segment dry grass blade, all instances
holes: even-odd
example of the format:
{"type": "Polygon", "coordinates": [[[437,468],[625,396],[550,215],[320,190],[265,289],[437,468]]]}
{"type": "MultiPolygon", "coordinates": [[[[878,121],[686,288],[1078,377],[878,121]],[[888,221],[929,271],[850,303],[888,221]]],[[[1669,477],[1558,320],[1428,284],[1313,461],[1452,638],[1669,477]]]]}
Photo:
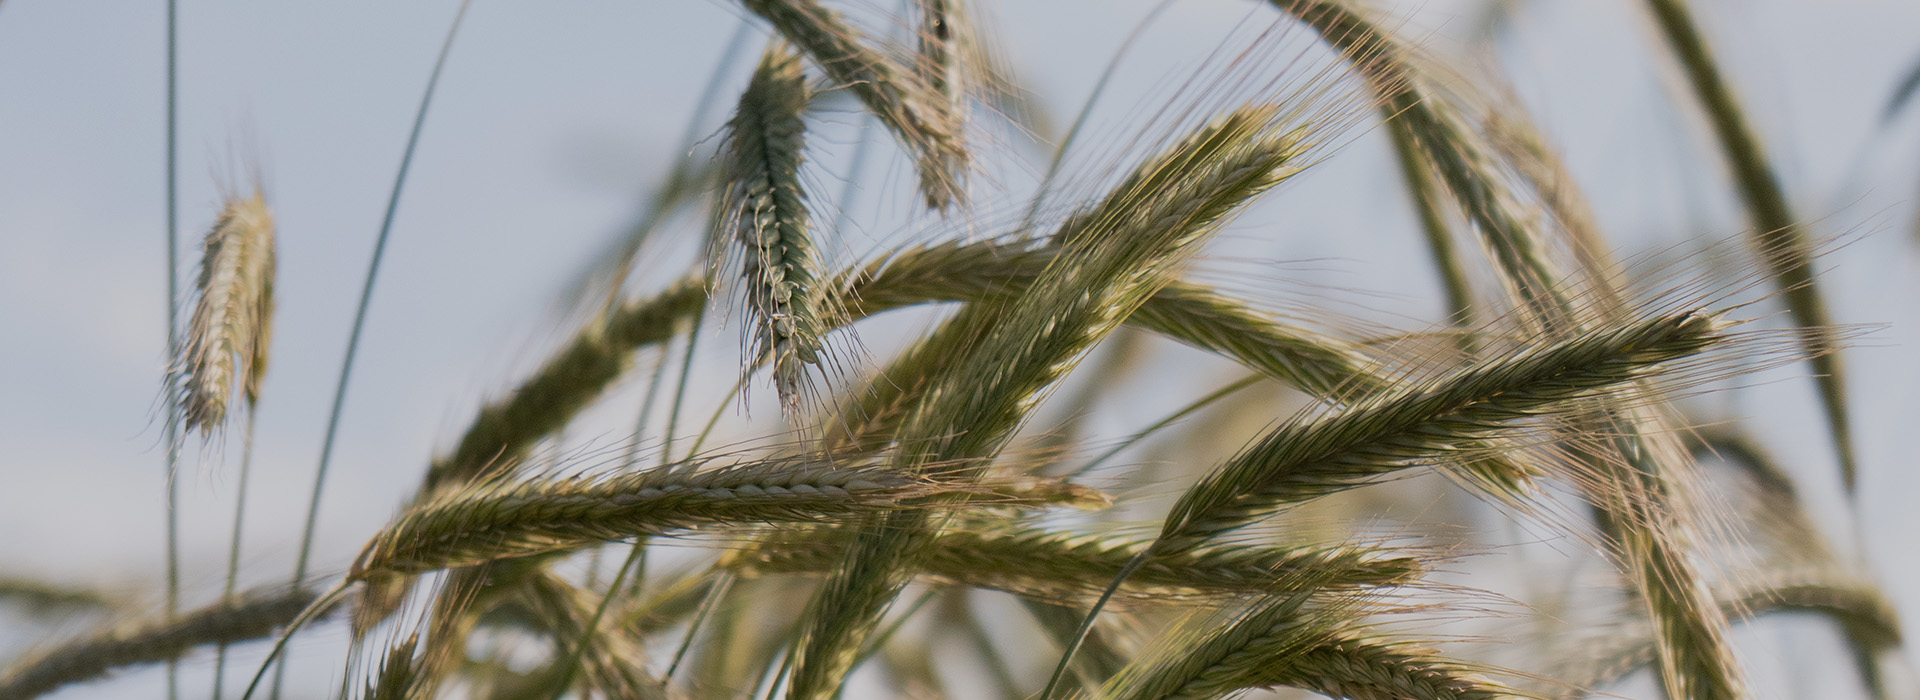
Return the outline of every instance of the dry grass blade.
{"type": "Polygon", "coordinates": [[[195,647],[262,639],[296,618],[316,597],[311,591],[274,588],[243,593],[230,604],[221,604],[179,614],[170,620],[156,620],[139,623],[44,650],[18,662],[0,676],[0,700],[28,700],[65,685],[98,678],[118,668],[162,662],[178,658],[195,647]]]}
{"type": "Polygon", "coordinates": [[[1706,112],[1750,216],[1755,246],[1782,295],[1794,321],[1808,332],[1801,337],[1819,387],[1848,494],[1853,494],[1857,479],[1857,462],[1852,443],[1839,338],[1832,329],[1832,320],[1814,277],[1814,250],[1790,206],[1768,157],[1706,46],[1684,0],[1647,0],[1648,6],[1706,112]]]}
{"type": "MultiPolygon", "coordinates": [[[[1277,126],[1287,115],[1274,105],[1244,107],[1198,130],[1137,169],[1101,202],[1069,219],[1056,236],[1062,253],[1021,296],[1005,305],[971,304],[924,341],[926,345],[958,349],[920,392],[901,429],[901,470],[917,474],[944,460],[971,460],[991,456],[1024,420],[1043,392],[1170,278],[1175,266],[1242,204],[1291,175],[1286,168],[1304,148],[1301,132],[1282,132],[1277,126]]],[[[894,514],[855,538],[844,564],[822,587],[808,608],[808,629],[796,648],[788,695],[794,700],[818,700],[835,693],[861,647],[931,541],[931,525],[923,513],[894,514]]]]}
{"type": "Polygon", "coordinates": [[[777,33],[806,52],[837,85],[849,90],[890,129],[915,161],[920,177],[920,188],[928,206],[939,210],[964,203],[964,182],[969,156],[962,140],[962,129],[947,101],[883,53],[863,45],[860,33],[843,21],[837,13],[811,0],[741,0],[743,7],[767,20],[777,33]]]}
{"type": "Polygon", "coordinates": [[[728,126],[724,184],[710,255],[712,269],[721,270],[726,258],[740,257],[753,357],[771,357],[775,384],[788,411],[797,409],[806,380],[806,366],[819,364],[820,336],[830,325],[815,282],[819,276],[816,245],[810,230],[806,193],[799,172],[804,159],[804,118],[809,93],[801,62],[778,40],[768,47],[728,126]]]}
{"type": "Polygon", "coordinates": [[[1585,336],[1484,358],[1449,376],[1426,381],[1410,380],[1321,418],[1294,421],[1268,434],[1184,493],[1168,516],[1153,552],[1184,552],[1274,509],[1353,486],[1365,480],[1466,449],[1515,426],[1517,421],[1564,409],[1568,401],[1626,385],[1657,372],[1658,365],[1697,354],[1725,341],[1714,319],[1694,312],[1656,316],[1636,323],[1601,329],[1585,336]]]}
{"type": "Polygon", "coordinates": [[[229,197],[216,223],[205,239],[201,271],[196,288],[197,301],[175,367],[182,391],[180,400],[185,429],[211,434],[224,424],[235,389],[240,388],[249,402],[256,400],[266,364],[272,312],[275,262],[274,220],[263,196],[257,193],[247,198],[229,197]]]}

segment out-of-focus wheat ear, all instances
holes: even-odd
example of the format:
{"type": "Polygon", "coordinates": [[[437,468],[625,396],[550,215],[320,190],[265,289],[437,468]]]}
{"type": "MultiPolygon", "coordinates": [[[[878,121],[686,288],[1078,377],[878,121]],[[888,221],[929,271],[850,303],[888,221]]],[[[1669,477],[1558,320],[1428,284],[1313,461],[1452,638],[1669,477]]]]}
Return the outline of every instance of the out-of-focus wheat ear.
{"type": "MultiPolygon", "coordinates": [[[[1348,0],[1269,0],[1270,4],[1315,30],[1323,40],[1342,53],[1368,82],[1386,119],[1403,121],[1404,136],[1416,144],[1492,252],[1506,282],[1528,309],[1566,306],[1564,293],[1536,230],[1518,208],[1485,146],[1454,107],[1433,90],[1411,51],[1348,0]]],[[[1550,316],[1540,320],[1551,325],[1564,321],[1550,316]]]]}
{"type": "Polygon", "coordinates": [[[1794,322],[1807,331],[1801,338],[1820,391],[1848,495],[1855,495],[1857,463],[1852,443],[1840,343],[1824,300],[1815,279],[1814,252],[1799,219],[1794,214],[1764,148],[1738,104],[1732,88],[1721,73],[1684,0],[1647,0],[1647,4],[1708,118],[1748,212],[1756,249],[1782,294],[1794,322]]]}
{"type": "MultiPolygon", "coordinates": [[[[1456,250],[1456,242],[1449,216],[1452,209],[1448,204],[1447,195],[1436,179],[1432,167],[1407,123],[1403,120],[1389,119],[1386,130],[1392,140],[1398,160],[1436,268],[1440,275],[1446,297],[1449,323],[1460,329],[1475,328],[1477,316],[1470,276],[1456,250]]],[[[1462,335],[1463,349],[1471,350],[1472,342],[1470,336],[1462,335]]]]}
{"type": "Polygon", "coordinates": [[[775,385],[789,414],[798,409],[805,386],[807,367],[820,363],[821,335],[828,326],[818,288],[818,249],[811,232],[806,192],[799,172],[805,158],[805,120],[809,89],[800,59],[777,39],[767,49],[728,126],[728,142],[723,189],[715,234],[731,240],[713,242],[712,267],[719,271],[725,258],[739,257],[753,357],[771,357],[775,385]]]}
{"type": "MultiPolygon", "coordinates": [[[[1169,282],[1176,267],[1248,201],[1291,176],[1308,134],[1282,122],[1295,116],[1272,104],[1247,105],[1190,132],[1184,139],[1139,166],[1102,200],[1071,218],[1056,235],[1062,254],[1022,295],[1004,304],[971,304],[941,326],[934,338],[977,338],[936,371],[900,428],[902,450],[896,467],[909,474],[934,469],[973,478],[983,470],[972,462],[998,452],[1049,388],[1158,289],[1169,282]],[[935,466],[943,460],[970,460],[962,470],[935,466]]],[[[845,563],[821,588],[807,609],[807,631],[797,646],[789,690],[791,700],[821,700],[836,692],[884,612],[911,575],[910,565],[923,555],[939,528],[926,513],[890,513],[854,539],[845,563]]]]}
{"type": "Polygon", "coordinates": [[[861,34],[833,11],[812,0],[740,0],[745,8],[768,21],[777,33],[803,50],[837,85],[849,90],[885,124],[915,161],[920,177],[920,189],[929,208],[945,209],[965,203],[964,187],[970,156],[962,139],[962,128],[944,97],[921,81],[912,70],[899,65],[885,54],[863,44],[861,34]]]}
{"type": "Polygon", "coordinates": [[[250,197],[230,197],[204,241],[201,271],[195,288],[196,302],[174,371],[180,376],[183,427],[209,435],[223,427],[235,390],[243,387],[250,402],[257,397],[260,375],[264,372],[275,260],[273,216],[262,195],[256,193],[250,197]]]}
{"type": "Polygon", "coordinates": [[[1185,492],[1168,515],[1154,550],[1157,554],[1186,551],[1223,532],[1239,527],[1272,510],[1351,487],[1384,474],[1472,448],[1524,419],[1564,410],[1572,400],[1623,388],[1658,373],[1661,364],[1691,357],[1727,341],[1718,322],[1700,312],[1683,312],[1595,330],[1584,336],[1483,358],[1466,368],[1437,379],[1410,378],[1397,386],[1320,417],[1292,421],[1269,433],[1185,492]]]}
{"type": "Polygon", "coordinates": [[[373,678],[368,681],[362,696],[365,700],[411,700],[419,696],[415,694],[418,671],[415,654],[419,640],[417,632],[389,646],[384,653],[378,669],[373,678]]]}
{"type": "Polygon", "coordinates": [[[9,604],[32,616],[55,616],[72,612],[107,610],[116,607],[116,600],[100,591],[70,587],[45,581],[9,576],[0,576],[0,603],[9,604]]]}
{"type": "Polygon", "coordinates": [[[314,592],[277,586],[245,592],[233,600],[176,615],[170,619],[145,620],[55,646],[19,660],[0,674],[0,700],[28,700],[69,684],[100,678],[115,669],[174,660],[198,647],[265,638],[300,614],[315,598],[314,592]]]}
{"type": "MultiPolygon", "coordinates": [[[[1887,664],[1908,665],[1900,650],[1903,635],[1895,606],[1872,584],[1837,566],[1816,568],[1773,569],[1751,573],[1745,582],[1718,596],[1718,606],[1727,617],[1740,621],[1753,620],[1777,612],[1803,612],[1824,616],[1836,622],[1847,638],[1872,698],[1891,698],[1883,684],[1887,664]]],[[[1656,661],[1661,641],[1648,630],[1643,628],[1600,640],[1580,642],[1581,650],[1564,668],[1551,672],[1549,676],[1567,684],[1557,697],[1582,697],[1656,661]]]]}

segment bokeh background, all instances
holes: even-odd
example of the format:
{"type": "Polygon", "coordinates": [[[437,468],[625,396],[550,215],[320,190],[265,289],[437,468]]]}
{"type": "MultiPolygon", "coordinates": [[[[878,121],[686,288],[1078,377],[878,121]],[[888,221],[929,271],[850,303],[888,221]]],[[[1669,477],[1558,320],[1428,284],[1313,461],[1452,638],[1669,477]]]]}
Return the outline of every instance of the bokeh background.
{"type": "MultiPolygon", "coordinates": [[[[477,408],[539,361],[568,321],[555,310],[568,285],[640,215],[646,196],[680,155],[697,101],[744,13],[718,0],[522,2],[475,0],[429,116],[371,310],[320,520],[315,568],[336,572],[412,492],[432,455],[449,444],[477,408]]],[[[0,572],[158,599],[163,573],[163,443],[158,414],[164,353],[164,19],[162,2],[5,0],[0,22],[0,572]]],[[[186,283],[226,181],[243,178],[248,157],[262,164],[281,232],[275,348],[260,414],[242,579],[265,583],[289,571],[353,307],[411,119],[457,1],[294,3],[182,0],[180,17],[181,279],[186,283]]],[[[1791,466],[1831,539],[1859,548],[1914,625],[1920,618],[1920,476],[1910,438],[1920,422],[1920,253],[1916,253],[1920,166],[1920,106],[1889,114],[1889,99],[1920,58],[1920,4],[1898,0],[1699,0],[1696,9],[1775,161],[1793,202],[1815,231],[1848,241],[1823,260],[1826,290],[1839,321],[1879,326],[1848,354],[1863,482],[1851,515],[1803,367],[1766,375],[1760,387],[1724,401],[1791,466]]],[[[1625,255],[1733,236],[1746,226],[1707,133],[1637,3],[1608,0],[1433,0],[1379,4],[1438,57],[1504,76],[1561,152],[1625,255]]],[[[1369,323],[1416,330],[1441,319],[1440,293],[1383,134],[1365,133],[1242,221],[1214,253],[1239,289],[1262,284],[1341,305],[1369,323]]],[[[1008,61],[1056,128],[1071,119],[1123,41],[1155,7],[1151,1],[977,2],[1008,61]]],[[[1153,22],[1122,61],[1090,122],[1095,136],[1116,134],[1234,27],[1273,16],[1245,0],[1179,0],[1153,22]]],[[[188,450],[179,482],[188,604],[216,594],[223,574],[238,445],[188,450]]],[[[900,199],[879,192],[910,177],[880,131],[851,113],[825,120],[836,155],[819,159],[816,177],[837,193],[853,168],[851,143],[877,136],[839,243],[850,255],[899,239],[900,199]]],[[[1760,697],[1820,697],[1849,672],[1830,631],[1804,621],[1742,636],[1760,697]]],[[[1224,372],[1156,346],[1157,378],[1132,389],[1144,405],[1097,417],[1094,431],[1118,436],[1203,391],[1224,372]]],[[[568,436],[568,450],[619,445],[638,389],[631,386],[568,436]]],[[[157,670],[64,690],[62,697],[152,697],[157,670]]],[[[0,658],[25,650],[53,628],[0,609],[0,658]]],[[[705,386],[727,386],[737,366],[727,357],[696,368],[705,386]]],[[[635,288],[668,281],[679,262],[644,265],[635,288]]],[[[1002,213],[1019,204],[1020,177],[997,182],[1002,213]]],[[[724,402],[717,394],[694,397],[687,415],[703,417],[724,402]]],[[[691,128],[703,147],[724,118],[724,109],[691,128]]],[[[1010,160],[1042,158],[1033,142],[1007,140],[1010,160]]],[[[732,95],[752,66],[743,59],[722,77],[732,95]]],[[[315,664],[297,676],[322,681],[329,668],[315,664]]]]}

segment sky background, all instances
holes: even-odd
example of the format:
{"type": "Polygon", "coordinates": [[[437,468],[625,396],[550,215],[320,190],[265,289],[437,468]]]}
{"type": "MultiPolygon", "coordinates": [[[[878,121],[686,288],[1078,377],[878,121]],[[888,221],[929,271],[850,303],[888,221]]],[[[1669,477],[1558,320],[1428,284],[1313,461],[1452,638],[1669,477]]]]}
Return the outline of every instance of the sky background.
{"type": "MultiPolygon", "coordinates": [[[[563,322],[553,311],[569,280],[628,223],[680,153],[690,114],[742,13],[714,0],[537,3],[475,0],[430,114],[375,296],[321,514],[315,569],[337,572],[409,496],[431,457],[449,446],[476,408],[542,359],[563,322]]],[[[0,6],[0,323],[0,573],[154,595],[163,580],[162,439],[156,411],[164,362],[163,11],[159,2],[9,0],[0,6]]],[[[247,581],[281,578],[290,566],[353,305],[419,96],[457,1],[276,3],[182,0],[180,72],[181,282],[188,284],[202,235],[245,154],[262,161],[279,227],[278,313],[272,366],[261,407],[245,554],[247,581]]],[[[1882,120],[1893,86],[1920,58],[1920,4],[1891,0],[1699,0],[1698,13],[1773,157],[1793,202],[1815,231],[1849,241],[1823,260],[1827,295],[1839,321],[1877,326],[1848,356],[1863,474],[1857,515],[1870,563],[1920,630],[1920,508],[1909,434],[1920,421],[1920,307],[1915,200],[1920,191],[1920,109],[1882,120]]],[[[1504,70],[1594,203],[1606,232],[1628,254],[1738,234],[1745,225],[1700,121],[1688,105],[1635,3],[1600,0],[1519,0],[1488,35],[1485,2],[1433,0],[1383,4],[1436,54],[1504,70]]],[[[1333,300],[1372,323],[1416,330],[1440,318],[1438,288],[1382,135],[1368,132],[1246,216],[1202,267],[1244,287],[1273,282],[1298,299],[1333,300]]],[[[1152,2],[981,2],[1009,61],[1056,123],[1065,123],[1152,2]]],[[[1179,0],[1125,59],[1090,121],[1093,135],[1118,134],[1237,24],[1271,16],[1240,0],[1179,0]]],[[[1852,542],[1830,450],[1807,383],[1791,368],[1726,402],[1791,466],[1833,538],[1852,542]]],[[[221,584],[238,460],[238,448],[189,449],[180,484],[188,600],[207,600],[221,584]]],[[[1170,363],[1137,391],[1154,395],[1138,413],[1103,416],[1096,429],[1138,424],[1225,376],[1218,365],[1170,363]]],[[[861,223],[837,243],[851,254],[901,240],[898,198],[876,184],[849,208],[861,223]]],[[[816,179],[839,191],[863,123],[848,114],[826,119],[816,179]]],[[[576,448],[616,446],[638,389],[632,381],[568,438],[576,448]]],[[[150,679],[69,688],[64,697],[135,697],[150,679]]],[[[887,184],[905,181],[899,160],[884,151],[871,164],[887,184]]],[[[669,281],[671,261],[645,267],[636,289],[669,281]]],[[[715,360],[696,379],[725,386],[735,369],[715,360]]],[[[22,650],[32,640],[0,632],[0,655],[22,650]]],[[[743,60],[721,94],[736,94],[752,65],[743,60]]],[[[704,418],[721,400],[701,397],[687,413],[704,418]]],[[[878,351],[890,342],[886,325],[864,334],[878,351]]],[[[1772,686],[1761,697],[1797,697],[1794,687],[1772,686]]],[[[694,129],[712,135],[721,115],[694,129]]]]}

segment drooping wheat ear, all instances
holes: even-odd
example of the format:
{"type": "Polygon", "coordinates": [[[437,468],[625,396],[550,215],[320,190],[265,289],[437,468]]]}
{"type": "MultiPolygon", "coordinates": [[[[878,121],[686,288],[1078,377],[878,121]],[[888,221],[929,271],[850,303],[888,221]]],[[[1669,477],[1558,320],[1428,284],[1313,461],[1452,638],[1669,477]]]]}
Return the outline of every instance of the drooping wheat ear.
{"type": "Polygon", "coordinates": [[[1487,681],[1481,674],[1418,644],[1381,638],[1362,628],[1341,631],[1305,650],[1256,669],[1242,681],[1245,687],[1287,686],[1305,689],[1328,697],[1355,700],[1489,700],[1521,696],[1513,690],[1487,681]]]}
{"type": "Polygon", "coordinates": [[[1794,321],[1808,332],[1802,336],[1803,347],[1819,387],[1848,494],[1853,495],[1857,476],[1856,457],[1852,445],[1840,341],[1815,278],[1813,247],[1791,207],[1764,148],[1719,69],[1684,0],[1647,0],[1647,5],[1680,64],[1710,122],[1751,219],[1754,244],[1783,297],[1794,321]]]}
{"type": "Polygon", "coordinates": [[[263,196],[257,193],[247,198],[231,197],[205,240],[201,271],[196,288],[197,300],[174,371],[180,375],[182,413],[185,427],[209,434],[223,426],[235,388],[242,389],[249,404],[257,399],[261,378],[265,370],[272,312],[275,262],[274,220],[263,196]]]}
{"type": "MultiPolygon", "coordinates": [[[[918,564],[922,573],[960,585],[994,589],[1052,599],[1079,599],[1098,592],[1101,583],[1110,580],[1149,543],[1139,538],[1054,532],[1008,522],[997,524],[968,523],[968,529],[942,532],[918,564]]],[[[1286,586],[1308,578],[1325,587],[1390,586],[1413,581],[1426,568],[1421,559],[1374,547],[1345,545],[1288,547],[1251,544],[1217,544],[1179,555],[1151,560],[1130,578],[1122,593],[1152,599],[1284,592],[1286,586]]],[[[760,573],[805,573],[830,571],[839,561],[850,534],[842,529],[824,529],[774,537],[760,546],[731,553],[729,564],[760,573]]]]}
{"type": "Polygon", "coordinates": [[[1587,335],[1477,360],[1472,366],[1436,380],[1411,379],[1382,393],[1316,419],[1296,420],[1270,433],[1190,488],[1173,507],[1153,548],[1155,554],[1186,551],[1273,510],[1353,486],[1379,476],[1473,446],[1524,419],[1563,409],[1568,401],[1623,386],[1655,374],[1660,364],[1695,355],[1725,341],[1717,322],[1701,312],[1658,315],[1641,321],[1599,329],[1587,335]]]}
{"type": "Polygon", "coordinates": [[[369,680],[362,696],[366,700],[408,700],[416,697],[416,684],[418,673],[415,656],[419,641],[417,633],[388,646],[373,678],[369,680]]]}
{"type": "Polygon", "coordinates": [[[810,229],[806,194],[799,172],[804,159],[804,118],[809,94],[801,61],[778,39],[769,45],[729,124],[725,181],[711,254],[713,270],[721,269],[723,258],[737,256],[742,259],[741,271],[754,357],[771,357],[775,384],[789,412],[799,405],[807,366],[819,364],[820,336],[828,326],[817,290],[818,254],[810,229]]]}
{"type": "Polygon", "coordinates": [[[840,466],[794,458],[774,458],[707,470],[685,462],[664,468],[606,477],[555,477],[513,481],[488,481],[448,490],[404,513],[369,543],[349,575],[356,580],[378,573],[418,573],[700,525],[757,522],[800,522],[918,507],[913,500],[943,494],[975,493],[980,488],[907,477],[876,466],[840,466]]]}
{"type": "Polygon", "coordinates": [[[41,614],[56,615],[72,611],[102,610],[114,608],[117,602],[111,597],[99,591],[70,587],[45,581],[16,577],[0,576],[0,603],[10,604],[27,613],[36,615],[41,614]]]}
{"type": "Polygon", "coordinates": [[[232,601],[178,614],[169,620],[151,620],[53,647],[18,662],[0,675],[0,700],[27,700],[68,684],[98,678],[118,668],[167,661],[182,656],[195,647],[265,638],[300,614],[316,597],[308,590],[275,587],[250,591],[234,597],[232,601]]]}
{"type": "Polygon", "coordinates": [[[839,14],[811,0],[740,0],[745,8],[767,20],[777,33],[803,50],[836,84],[849,90],[892,131],[915,161],[920,177],[920,189],[929,207],[941,210],[964,203],[964,183],[969,157],[962,139],[962,127],[945,98],[917,79],[913,71],[904,68],[883,53],[864,45],[860,33],[842,20],[839,14]]]}
{"type": "MultiPolygon", "coordinates": [[[[1245,106],[1199,129],[1138,168],[1101,201],[1071,218],[1056,236],[1062,253],[1023,294],[1005,305],[970,304],[922,343],[927,346],[956,348],[958,352],[938,369],[905,416],[898,469],[919,474],[946,460],[977,460],[994,454],[1023,422],[1042,395],[1086,353],[1169,280],[1177,266],[1244,203],[1289,177],[1295,157],[1307,148],[1302,130],[1282,131],[1280,121],[1294,116],[1275,105],[1245,106]]],[[[887,607],[910,577],[912,564],[926,549],[938,528],[925,513],[895,513],[855,537],[844,564],[820,589],[808,607],[805,635],[796,645],[788,696],[794,700],[818,700],[834,694],[887,607]]],[[[976,467],[947,472],[976,477],[976,467]]]]}

